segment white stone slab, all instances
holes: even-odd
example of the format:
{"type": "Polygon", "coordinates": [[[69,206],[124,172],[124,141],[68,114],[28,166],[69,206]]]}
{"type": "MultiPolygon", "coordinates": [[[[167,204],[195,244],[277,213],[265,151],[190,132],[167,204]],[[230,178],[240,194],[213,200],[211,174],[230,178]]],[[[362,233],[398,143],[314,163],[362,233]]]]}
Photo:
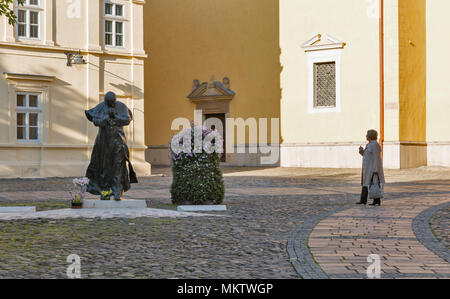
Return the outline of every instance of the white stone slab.
{"type": "Polygon", "coordinates": [[[145,200],[123,200],[119,201],[111,200],[85,200],[83,207],[85,209],[99,209],[97,208],[104,209],[136,209],[141,208],[146,209],[147,205],[145,200]]]}
{"type": "Polygon", "coordinates": [[[59,219],[76,218],[86,218],[90,219],[95,218],[107,219],[118,218],[125,218],[132,219],[144,217],[151,218],[175,218],[182,217],[180,218],[191,217],[222,217],[219,215],[214,215],[194,213],[180,212],[168,210],[145,208],[145,209],[140,208],[136,209],[127,208],[119,209],[106,209],[96,208],[94,209],[67,209],[44,211],[27,214],[0,214],[0,220],[9,220],[7,221],[23,219],[51,219],[55,220],[59,219]]]}
{"type": "Polygon", "coordinates": [[[35,213],[36,211],[36,207],[32,206],[28,207],[0,207],[0,213],[17,214],[22,214],[35,213]]]}
{"type": "Polygon", "coordinates": [[[178,206],[178,211],[181,212],[190,212],[209,211],[226,211],[227,209],[226,205],[191,205],[189,206],[178,206]]]}

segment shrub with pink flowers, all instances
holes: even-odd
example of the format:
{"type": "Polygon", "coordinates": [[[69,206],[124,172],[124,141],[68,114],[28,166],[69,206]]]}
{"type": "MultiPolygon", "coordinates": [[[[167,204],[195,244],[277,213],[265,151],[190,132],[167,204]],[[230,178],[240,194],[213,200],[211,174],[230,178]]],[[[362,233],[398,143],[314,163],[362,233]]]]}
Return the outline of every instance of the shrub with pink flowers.
{"type": "Polygon", "coordinates": [[[172,162],[173,180],[171,187],[172,202],[177,205],[184,204],[202,205],[205,204],[219,204],[223,202],[225,192],[223,178],[220,168],[220,156],[223,151],[223,139],[217,131],[207,130],[198,126],[193,126],[192,128],[184,130],[172,138],[170,149],[170,157],[172,162]]]}

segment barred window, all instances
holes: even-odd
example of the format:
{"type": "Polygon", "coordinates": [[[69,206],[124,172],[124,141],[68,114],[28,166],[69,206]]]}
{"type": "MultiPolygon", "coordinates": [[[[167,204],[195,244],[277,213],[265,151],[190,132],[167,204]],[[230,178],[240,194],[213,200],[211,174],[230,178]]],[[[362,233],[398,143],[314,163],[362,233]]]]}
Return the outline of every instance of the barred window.
{"type": "Polygon", "coordinates": [[[314,63],[314,107],[317,108],[323,107],[327,108],[332,107],[336,107],[336,64],[333,60],[333,62],[328,62],[314,63]]]}

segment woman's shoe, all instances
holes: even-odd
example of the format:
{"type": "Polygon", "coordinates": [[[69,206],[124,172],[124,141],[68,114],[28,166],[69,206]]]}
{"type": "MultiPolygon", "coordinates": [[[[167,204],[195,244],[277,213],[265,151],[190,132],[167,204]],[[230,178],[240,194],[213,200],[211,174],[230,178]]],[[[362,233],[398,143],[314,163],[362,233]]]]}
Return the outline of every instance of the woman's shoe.
{"type": "Polygon", "coordinates": [[[371,204],[369,205],[372,206],[381,206],[381,200],[373,200],[375,201],[371,204]]]}
{"type": "Polygon", "coordinates": [[[365,202],[358,202],[355,204],[360,205],[367,205],[367,203],[365,202]]]}

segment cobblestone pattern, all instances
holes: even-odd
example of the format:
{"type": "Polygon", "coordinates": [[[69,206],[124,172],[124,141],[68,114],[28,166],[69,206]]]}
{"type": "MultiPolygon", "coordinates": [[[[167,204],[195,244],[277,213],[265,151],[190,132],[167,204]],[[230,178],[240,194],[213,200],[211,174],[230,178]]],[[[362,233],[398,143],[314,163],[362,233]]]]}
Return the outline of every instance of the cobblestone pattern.
{"type": "Polygon", "coordinates": [[[450,263],[450,250],[448,241],[450,229],[449,213],[450,201],[428,209],[420,213],[413,221],[413,230],[418,240],[427,248],[438,256],[450,263]],[[432,217],[434,219],[433,231],[430,225],[432,222],[432,217]],[[433,234],[433,232],[438,232],[437,236],[440,236],[440,240],[433,234]]]}
{"type": "MultiPolygon", "coordinates": [[[[53,220],[37,219],[0,222],[0,278],[65,278],[68,264],[66,259],[69,254],[78,254],[81,258],[82,278],[220,278],[224,279],[241,278],[299,278],[287,252],[287,242],[291,257],[293,244],[297,244],[296,253],[305,252],[302,242],[288,242],[294,231],[304,224],[308,233],[317,221],[326,215],[357,201],[360,191],[358,184],[338,179],[319,178],[241,177],[225,177],[227,212],[218,214],[230,217],[213,217],[165,219],[149,218],[123,219],[69,219],[53,220]]],[[[44,180],[0,180],[0,205],[36,205],[39,211],[68,208],[66,188],[71,182],[67,179],[48,179],[44,180]]],[[[151,208],[176,209],[171,205],[169,189],[171,178],[154,177],[142,179],[125,195],[129,198],[146,199],[151,208]]],[[[443,182],[427,183],[403,183],[386,185],[386,195],[390,198],[401,199],[407,196],[409,200],[420,199],[431,194],[449,194],[443,182]]],[[[398,215],[385,215],[385,221],[393,221],[398,215]]],[[[420,277],[439,277],[440,274],[424,274],[420,277]]],[[[368,220],[382,216],[366,214],[368,220]]],[[[413,238],[414,234],[398,238],[413,238]]],[[[395,277],[406,277],[400,273],[395,277]]],[[[295,235],[298,240],[304,236],[295,235]]]]}
{"type": "MultiPolygon", "coordinates": [[[[148,218],[125,219],[121,218],[107,219],[81,219],[0,221],[0,278],[66,278],[67,258],[69,254],[78,254],[81,259],[82,278],[215,278],[224,279],[243,278],[299,278],[286,253],[287,240],[298,225],[308,219],[325,212],[334,211],[336,207],[348,204],[349,198],[337,192],[322,190],[321,185],[308,179],[286,180],[282,179],[245,177],[247,178],[225,178],[227,193],[225,203],[229,211],[218,214],[226,217],[211,217],[166,219],[148,218]]],[[[0,193],[6,200],[1,205],[36,205],[40,211],[68,206],[67,200],[63,199],[65,180],[39,180],[39,192],[27,191],[36,181],[12,181],[4,188],[9,190],[0,193]],[[40,185],[48,185],[50,190],[46,190],[40,185]]],[[[176,209],[170,203],[169,187],[171,179],[165,178],[145,179],[129,193],[148,201],[151,208],[176,209]]],[[[324,182],[328,187],[331,183],[324,182]]]]}
{"type": "Polygon", "coordinates": [[[450,207],[448,206],[445,208],[441,209],[435,213],[431,219],[431,228],[433,233],[440,242],[444,244],[450,252],[450,207]]]}
{"type": "Polygon", "coordinates": [[[385,201],[381,207],[354,207],[334,214],[324,219],[313,229],[308,242],[313,257],[327,275],[331,278],[362,278],[366,276],[368,266],[367,257],[371,254],[378,254],[381,259],[382,278],[450,278],[450,264],[426,248],[417,240],[412,227],[413,219],[423,211],[437,205],[448,203],[448,199],[429,194],[426,196],[385,201]]]}

